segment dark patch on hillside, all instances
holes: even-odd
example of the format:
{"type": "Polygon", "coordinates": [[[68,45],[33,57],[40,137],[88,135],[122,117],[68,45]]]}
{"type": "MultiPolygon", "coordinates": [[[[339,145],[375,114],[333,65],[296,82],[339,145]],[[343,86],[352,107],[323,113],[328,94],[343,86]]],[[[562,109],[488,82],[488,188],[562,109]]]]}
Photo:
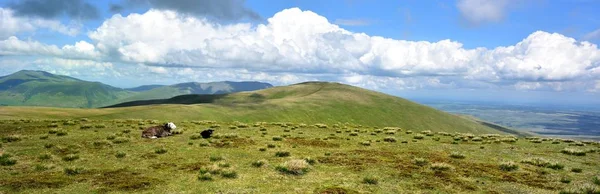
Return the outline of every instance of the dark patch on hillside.
{"type": "Polygon", "coordinates": [[[130,91],[139,92],[146,91],[161,87],[163,87],[166,85],[142,85],[144,86],[140,86],[132,88],[127,88],[126,90],[130,91]]]}
{"type": "Polygon", "coordinates": [[[478,123],[486,126],[497,130],[500,131],[511,134],[519,136],[527,136],[526,134],[522,133],[519,132],[502,126],[487,122],[479,121],[477,121],[478,123]]]}
{"type": "Polygon", "coordinates": [[[109,106],[102,108],[114,108],[121,107],[142,106],[146,105],[169,104],[202,104],[211,103],[228,95],[224,94],[210,95],[204,95],[190,94],[188,95],[182,95],[167,99],[146,100],[136,101],[127,102],[109,106]]]}

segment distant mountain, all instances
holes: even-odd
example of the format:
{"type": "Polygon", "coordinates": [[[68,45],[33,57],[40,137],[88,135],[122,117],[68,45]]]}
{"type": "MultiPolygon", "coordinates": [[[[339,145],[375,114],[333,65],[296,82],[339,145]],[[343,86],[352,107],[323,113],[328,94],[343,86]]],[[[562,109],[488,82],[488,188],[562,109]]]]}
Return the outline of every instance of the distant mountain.
{"type": "Polygon", "coordinates": [[[0,77],[0,105],[7,105],[32,106],[71,107],[98,107],[113,104],[123,98],[129,97],[135,93],[97,82],[89,82],[66,76],[56,75],[42,71],[35,71],[23,70],[6,76],[0,77]]]}
{"type": "Polygon", "coordinates": [[[251,91],[264,89],[273,87],[270,83],[256,82],[237,82],[225,81],[223,82],[217,82],[203,83],[193,82],[183,83],[160,87],[145,91],[139,93],[126,99],[122,99],[121,102],[135,101],[142,100],[165,99],[181,95],[192,94],[223,94],[239,92],[246,91],[251,91]]]}
{"type": "Polygon", "coordinates": [[[125,89],[118,88],[98,82],[91,82],[82,80],[67,76],[57,75],[42,71],[23,70],[12,74],[0,77],[0,106],[38,106],[61,107],[81,107],[85,108],[106,106],[124,102],[140,100],[163,99],[188,94],[224,94],[245,91],[253,91],[273,87],[271,84],[259,82],[232,82],[226,81],[222,82],[200,83],[195,82],[183,83],[168,86],[160,85],[146,85],[133,88],[125,89]]]}
{"type": "Polygon", "coordinates": [[[139,92],[146,91],[161,87],[163,87],[166,85],[142,85],[144,86],[140,86],[132,88],[127,88],[126,90],[130,91],[139,92]]]}

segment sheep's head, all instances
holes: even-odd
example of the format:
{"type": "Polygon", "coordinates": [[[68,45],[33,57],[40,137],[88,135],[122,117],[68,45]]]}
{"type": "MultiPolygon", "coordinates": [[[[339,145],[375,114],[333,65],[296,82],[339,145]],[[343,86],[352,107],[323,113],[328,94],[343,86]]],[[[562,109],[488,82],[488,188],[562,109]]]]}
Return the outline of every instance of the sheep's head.
{"type": "Polygon", "coordinates": [[[173,130],[171,129],[176,129],[176,125],[174,123],[170,122],[166,124],[167,128],[173,130]]]}

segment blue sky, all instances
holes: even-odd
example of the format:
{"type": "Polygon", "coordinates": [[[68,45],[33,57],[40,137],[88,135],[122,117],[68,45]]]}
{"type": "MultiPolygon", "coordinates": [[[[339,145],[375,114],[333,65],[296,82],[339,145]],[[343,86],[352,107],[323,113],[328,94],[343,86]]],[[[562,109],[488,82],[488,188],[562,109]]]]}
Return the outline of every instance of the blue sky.
{"type": "Polygon", "coordinates": [[[43,70],[123,87],[151,84],[168,84],[191,81],[256,80],[281,85],[314,80],[341,82],[410,98],[435,98],[455,100],[471,100],[568,104],[600,104],[600,51],[597,46],[600,42],[600,18],[596,10],[600,10],[600,1],[592,0],[480,0],[432,1],[300,0],[225,0],[221,1],[201,0],[115,0],[109,1],[55,0],[49,1],[27,0],[18,1],[1,0],[0,8],[0,75],[10,74],[21,69],[43,70]]]}

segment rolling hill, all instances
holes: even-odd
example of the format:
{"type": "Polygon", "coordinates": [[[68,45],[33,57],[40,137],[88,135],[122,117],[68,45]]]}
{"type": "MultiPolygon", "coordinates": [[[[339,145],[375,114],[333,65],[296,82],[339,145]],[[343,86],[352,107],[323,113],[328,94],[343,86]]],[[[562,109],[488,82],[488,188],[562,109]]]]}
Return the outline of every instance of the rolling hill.
{"type": "Polygon", "coordinates": [[[130,102],[114,105],[109,108],[83,110],[79,109],[36,108],[20,109],[9,107],[0,108],[3,113],[0,118],[79,118],[84,117],[92,119],[151,119],[175,121],[206,120],[212,120],[224,122],[256,122],[260,121],[271,122],[291,122],[312,124],[317,123],[331,124],[348,123],[377,127],[393,126],[418,131],[427,130],[453,132],[466,132],[478,134],[493,133],[517,133],[509,129],[497,130],[499,126],[489,125],[483,122],[447,113],[397,97],[343,84],[319,82],[309,82],[287,86],[275,87],[256,91],[217,95],[185,95],[163,100],[151,100],[130,102]]]}
{"type": "Polygon", "coordinates": [[[141,100],[169,98],[180,95],[187,94],[222,94],[243,91],[250,91],[272,87],[271,84],[259,82],[222,82],[200,83],[194,82],[177,84],[168,86],[160,85],[148,85],[127,89],[123,89],[111,86],[98,82],[92,82],[81,80],[67,76],[57,75],[42,71],[35,71],[23,70],[12,74],[0,77],[0,105],[5,106],[37,106],[58,107],[87,108],[100,107],[118,103],[141,100]]]}
{"type": "Polygon", "coordinates": [[[33,71],[23,70],[10,75],[0,77],[0,104],[12,106],[42,106],[65,107],[97,107],[112,104],[123,98],[133,95],[134,93],[118,88],[97,82],[89,82],[66,76],[56,75],[41,71],[33,71]]]}
{"type": "Polygon", "coordinates": [[[162,99],[188,94],[222,94],[258,90],[273,87],[271,84],[260,82],[238,82],[224,81],[222,82],[215,82],[203,83],[193,82],[183,83],[166,86],[142,86],[134,89],[136,89],[141,92],[127,98],[120,100],[121,102],[125,102],[141,100],[162,99]],[[144,91],[142,90],[148,88],[152,88],[144,91]]]}

